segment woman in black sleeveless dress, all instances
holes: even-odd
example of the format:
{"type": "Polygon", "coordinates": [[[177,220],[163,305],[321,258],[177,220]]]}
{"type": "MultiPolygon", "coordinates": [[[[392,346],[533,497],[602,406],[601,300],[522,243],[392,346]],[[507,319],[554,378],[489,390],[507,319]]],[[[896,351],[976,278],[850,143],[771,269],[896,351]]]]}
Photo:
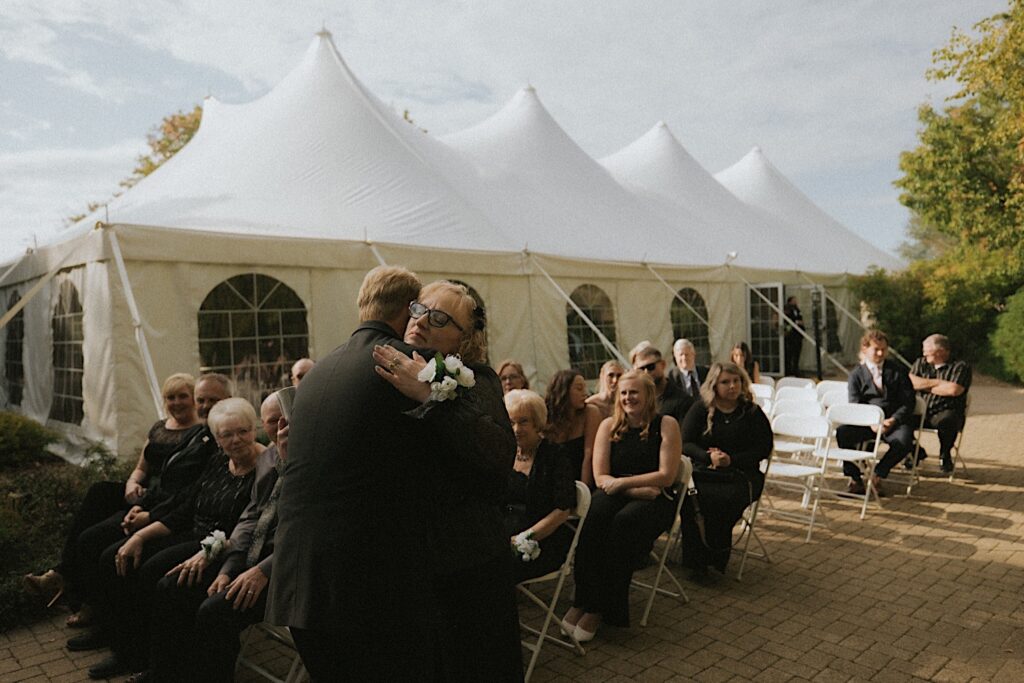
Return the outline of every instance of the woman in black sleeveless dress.
{"type": "Polygon", "coordinates": [[[681,447],[678,422],[671,416],[657,416],[655,384],[645,372],[631,371],[620,377],[614,415],[601,423],[595,442],[594,469],[597,487],[582,531],[575,558],[576,593],[573,606],[562,621],[562,627],[581,642],[590,641],[601,623],[624,627],[629,625],[628,594],[632,573],[637,561],[651,546],[656,538],[672,525],[677,492],[672,491],[678,475],[681,447]]]}
{"type": "Polygon", "coordinates": [[[585,379],[579,370],[560,370],[552,378],[545,398],[548,423],[544,433],[546,440],[559,445],[573,467],[573,477],[587,484],[593,491],[594,485],[594,473],[592,463],[592,455],[596,433],[602,418],[598,406],[586,404],[587,388],[585,379]]]}

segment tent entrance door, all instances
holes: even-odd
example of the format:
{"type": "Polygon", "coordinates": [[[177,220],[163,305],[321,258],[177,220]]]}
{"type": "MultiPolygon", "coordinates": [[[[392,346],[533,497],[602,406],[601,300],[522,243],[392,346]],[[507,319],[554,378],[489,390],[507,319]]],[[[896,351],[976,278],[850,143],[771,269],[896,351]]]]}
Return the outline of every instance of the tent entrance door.
{"type": "Polygon", "coordinates": [[[783,370],[784,338],[784,328],[779,311],[783,310],[784,298],[784,289],[782,283],[753,284],[748,290],[748,336],[753,357],[760,364],[760,372],[771,375],[781,375],[783,370]],[[777,309],[770,305],[769,300],[777,309]]]}

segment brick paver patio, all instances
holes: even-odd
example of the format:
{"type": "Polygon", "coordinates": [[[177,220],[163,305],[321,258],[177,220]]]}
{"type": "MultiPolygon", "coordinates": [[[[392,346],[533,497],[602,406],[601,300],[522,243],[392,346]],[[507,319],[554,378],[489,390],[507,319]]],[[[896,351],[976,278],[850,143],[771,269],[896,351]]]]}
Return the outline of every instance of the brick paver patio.
{"type": "MultiPolygon", "coordinates": [[[[971,471],[951,484],[937,474],[934,445],[925,477],[911,498],[891,495],[861,523],[853,506],[832,504],[828,508],[831,528],[816,530],[813,542],[804,544],[802,530],[795,525],[762,517],[758,533],[771,554],[771,563],[749,560],[742,584],[732,579],[738,562],[734,559],[728,576],[707,587],[684,582],[692,602],[685,605],[666,597],[657,598],[648,628],[603,629],[583,658],[555,647],[545,647],[534,681],[790,681],[1024,681],[1024,543],[1024,391],[986,383],[972,390],[973,404],[962,451],[971,471]]],[[[68,653],[63,646],[70,631],[62,625],[66,614],[56,613],[51,619],[0,634],[0,683],[87,680],[86,669],[107,653],[68,653]]],[[[289,663],[284,649],[260,641],[254,648],[267,667],[284,673],[289,663]]],[[[634,622],[638,621],[642,594],[634,593],[634,622]]],[[[259,680],[252,673],[239,671],[238,680],[259,680]]]]}

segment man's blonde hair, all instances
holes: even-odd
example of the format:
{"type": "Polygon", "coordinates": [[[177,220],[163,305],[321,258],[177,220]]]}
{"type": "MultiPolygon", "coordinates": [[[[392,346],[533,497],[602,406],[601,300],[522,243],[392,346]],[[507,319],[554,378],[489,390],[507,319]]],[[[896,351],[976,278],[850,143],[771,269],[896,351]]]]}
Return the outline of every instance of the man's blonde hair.
{"type": "Polygon", "coordinates": [[[360,322],[365,322],[371,320],[390,321],[403,312],[410,302],[417,299],[422,285],[416,274],[403,267],[382,265],[374,268],[367,273],[360,287],[357,299],[360,322]]]}

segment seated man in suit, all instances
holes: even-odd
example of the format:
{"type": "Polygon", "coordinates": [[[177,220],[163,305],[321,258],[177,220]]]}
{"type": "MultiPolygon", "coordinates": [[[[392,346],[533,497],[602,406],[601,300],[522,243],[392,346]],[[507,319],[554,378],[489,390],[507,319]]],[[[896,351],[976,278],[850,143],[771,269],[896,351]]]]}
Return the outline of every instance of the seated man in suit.
{"type": "Polygon", "coordinates": [[[700,386],[707,375],[708,367],[696,365],[696,350],[691,340],[681,338],[676,340],[673,346],[673,353],[676,365],[668,371],[668,379],[673,382],[694,400],[698,400],[700,393],[700,386]]]}
{"type": "Polygon", "coordinates": [[[666,376],[665,369],[666,363],[660,351],[648,342],[637,346],[631,354],[634,369],[648,373],[654,382],[656,391],[658,415],[671,415],[681,424],[685,416],[695,399],[681,389],[666,376]]]}
{"type": "Polygon", "coordinates": [[[948,338],[940,334],[932,334],[923,341],[922,348],[923,356],[915,361],[909,376],[914,389],[926,399],[925,427],[937,429],[940,443],[941,464],[943,472],[950,473],[953,469],[951,451],[958,435],[965,423],[967,393],[972,380],[972,369],[964,360],[951,360],[951,352],[948,338]]]}
{"type": "MultiPolygon", "coordinates": [[[[885,418],[882,424],[882,438],[888,446],[888,450],[875,466],[872,484],[881,496],[880,480],[886,478],[894,465],[902,460],[913,449],[914,433],[912,423],[915,402],[914,391],[907,373],[902,367],[886,358],[889,346],[887,336],[879,330],[869,330],[861,339],[861,363],[851,373],[848,380],[849,399],[851,403],[872,404],[882,408],[885,418]]],[[[868,427],[844,425],[838,428],[836,434],[839,448],[855,449],[861,442],[874,439],[875,433],[868,427]]],[[[851,478],[848,492],[860,495],[865,490],[861,471],[855,463],[844,462],[844,473],[851,478]]]]}

